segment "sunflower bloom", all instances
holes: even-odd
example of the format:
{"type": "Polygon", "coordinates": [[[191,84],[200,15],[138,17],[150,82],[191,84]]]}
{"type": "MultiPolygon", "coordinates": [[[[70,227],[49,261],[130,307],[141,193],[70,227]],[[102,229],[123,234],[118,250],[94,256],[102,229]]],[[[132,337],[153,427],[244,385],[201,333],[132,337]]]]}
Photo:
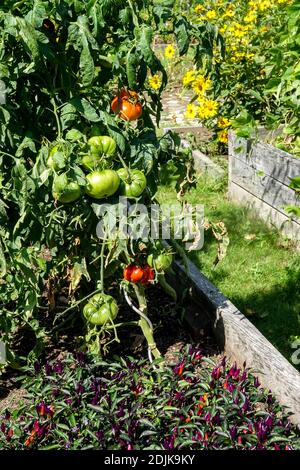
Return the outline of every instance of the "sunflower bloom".
{"type": "Polygon", "coordinates": [[[218,111],[218,106],[219,106],[217,102],[213,100],[204,100],[199,108],[199,117],[202,119],[209,119],[215,117],[218,111]]]}
{"type": "Polygon", "coordinates": [[[148,79],[149,84],[152,89],[157,90],[159,89],[161,85],[161,80],[160,78],[157,74],[152,76],[148,79]]]}
{"type": "Polygon", "coordinates": [[[194,70],[190,70],[188,71],[187,71],[183,78],[183,84],[184,86],[188,86],[192,84],[195,81],[196,77],[196,72],[194,70]]]}
{"type": "Polygon", "coordinates": [[[217,14],[215,10],[212,9],[210,10],[206,13],[205,18],[209,21],[210,21],[216,18],[217,16],[217,14]]]}
{"type": "Polygon", "coordinates": [[[198,4],[195,8],[195,12],[198,14],[203,13],[203,12],[205,9],[206,8],[202,5],[198,4]]]}
{"type": "Polygon", "coordinates": [[[222,143],[227,144],[228,142],[228,132],[227,130],[223,130],[218,133],[218,141],[222,143]]]}
{"type": "Polygon", "coordinates": [[[210,79],[204,79],[206,78],[202,75],[199,75],[195,80],[193,83],[193,89],[198,96],[203,96],[206,91],[211,87],[212,83],[210,79]]]}
{"type": "Polygon", "coordinates": [[[191,103],[187,105],[186,111],[184,115],[186,119],[195,119],[198,113],[198,106],[192,103],[191,103]]]}
{"type": "Polygon", "coordinates": [[[217,125],[219,128],[224,129],[230,126],[231,125],[231,121],[225,117],[221,117],[223,116],[219,117],[217,125]]]}
{"type": "Polygon", "coordinates": [[[175,50],[174,46],[170,44],[171,45],[166,46],[164,53],[165,57],[168,59],[169,59],[173,58],[175,54],[175,50]]]}

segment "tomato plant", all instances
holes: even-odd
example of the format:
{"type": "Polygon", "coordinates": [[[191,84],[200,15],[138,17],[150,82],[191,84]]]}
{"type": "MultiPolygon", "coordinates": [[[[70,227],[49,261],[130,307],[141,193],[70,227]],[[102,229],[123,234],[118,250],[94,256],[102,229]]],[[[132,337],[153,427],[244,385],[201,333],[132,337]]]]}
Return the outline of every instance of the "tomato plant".
{"type": "MultiPolygon", "coordinates": [[[[101,204],[106,200],[113,204],[121,181],[121,191],[148,204],[154,198],[164,166],[171,161],[181,167],[176,182],[181,189],[189,185],[192,168],[191,154],[181,148],[180,139],[172,133],[159,137],[156,132],[161,113],[161,94],[167,83],[167,73],[152,44],[156,34],[171,35],[177,43],[180,56],[186,54],[192,41],[202,41],[201,51],[210,58],[218,37],[210,28],[192,24],[181,14],[174,13],[172,1],[143,1],[106,0],[101,2],[70,0],[16,2],[8,0],[0,7],[0,57],[0,169],[0,317],[1,339],[6,342],[9,363],[18,365],[18,355],[13,346],[16,332],[31,332],[35,340],[26,352],[31,357],[39,355],[48,337],[63,331],[80,318],[78,314],[87,300],[97,293],[104,295],[110,287],[109,277],[112,273],[121,286],[123,294],[134,296],[141,312],[139,324],[151,347],[152,353],[158,357],[151,325],[147,319],[146,284],[151,280],[155,283],[153,268],[146,266],[146,253],[142,261],[143,277],[139,283],[123,283],[121,266],[135,262],[140,240],[115,240],[110,232],[105,240],[99,238],[96,232],[101,204]],[[148,78],[156,74],[160,77],[160,87],[154,90],[149,85],[148,78]],[[122,168],[130,170],[131,178],[127,177],[122,168]]],[[[90,326],[87,320],[84,325],[86,346],[98,353],[114,331],[103,325],[90,326]]],[[[152,244],[151,238],[142,241],[146,247],[152,244]]]]}

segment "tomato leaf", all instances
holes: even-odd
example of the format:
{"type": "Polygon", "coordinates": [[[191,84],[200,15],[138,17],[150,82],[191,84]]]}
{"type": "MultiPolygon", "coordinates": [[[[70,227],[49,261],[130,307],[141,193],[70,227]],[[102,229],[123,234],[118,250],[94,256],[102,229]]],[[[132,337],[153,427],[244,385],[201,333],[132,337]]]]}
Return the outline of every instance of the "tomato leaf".
{"type": "Polygon", "coordinates": [[[111,115],[104,111],[99,112],[101,120],[105,123],[112,138],[114,138],[119,148],[122,153],[125,151],[126,143],[125,139],[120,129],[119,129],[115,120],[111,115]]]}
{"type": "Polygon", "coordinates": [[[93,122],[97,122],[101,119],[100,118],[95,109],[85,98],[76,97],[71,100],[70,103],[73,107],[89,121],[93,122]]]}
{"type": "Polygon", "coordinates": [[[188,24],[187,20],[183,17],[181,17],[174,25],[174,32],[177,42],[179,52],[180,56],[181,56],[186,53],[189,47],[189,41],[188,24]]]}

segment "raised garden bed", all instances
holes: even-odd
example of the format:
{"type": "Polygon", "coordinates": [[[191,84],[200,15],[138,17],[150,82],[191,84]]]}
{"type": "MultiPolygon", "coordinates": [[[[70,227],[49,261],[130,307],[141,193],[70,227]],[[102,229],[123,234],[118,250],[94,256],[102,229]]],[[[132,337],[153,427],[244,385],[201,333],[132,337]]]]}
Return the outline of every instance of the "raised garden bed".
{"type": "Polygon", "coordinates": [[[299,201],[294,190],[289,187],[291,181],[290,179],[300,175],[300,159],[297,158],[264,142],[256,142],[242,138],[237,138],[235,134],[231,132],[229,138],[229,197],[234,201],[245,204],[253,209],[257,214],[261,218],[268,224],[277,228],[286,236],[300,242],[300,219],[294,215],[289,214],[286,209],[287,206],[299,206],[299,201]]]}

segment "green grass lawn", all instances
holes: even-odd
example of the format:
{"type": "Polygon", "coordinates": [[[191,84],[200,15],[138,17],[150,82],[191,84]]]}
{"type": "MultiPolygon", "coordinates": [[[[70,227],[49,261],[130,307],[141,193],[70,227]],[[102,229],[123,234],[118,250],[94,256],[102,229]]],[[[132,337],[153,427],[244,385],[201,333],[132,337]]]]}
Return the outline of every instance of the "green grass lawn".
{"type": "MultiPolygon", "coordinates": [[[[248,210],[229,202],[227,196],[227,181],[216,182],[201,176],[198,180],[197,187],[186,194],[185,198],[190,204],[202,203],[205,207],[205,216],[212,221],[223,221],[228,229],[230,241],[226,258],[214,269],[213,264],[216,254],[217,244],[213,237],[207,232],[203,249],[197,252],[191,252],[189,256],[202,271],[258,328],[289,361],[293,352],[290,345],[290,336],[300,335],[300,255],[290,243],[282,238],[275,230],[271,230],[248,210]]],[[[158,199],[162,202],[176,202],[176,196],[175,189],[168,187],[161,187],[158,194],[158,199]]]]}

